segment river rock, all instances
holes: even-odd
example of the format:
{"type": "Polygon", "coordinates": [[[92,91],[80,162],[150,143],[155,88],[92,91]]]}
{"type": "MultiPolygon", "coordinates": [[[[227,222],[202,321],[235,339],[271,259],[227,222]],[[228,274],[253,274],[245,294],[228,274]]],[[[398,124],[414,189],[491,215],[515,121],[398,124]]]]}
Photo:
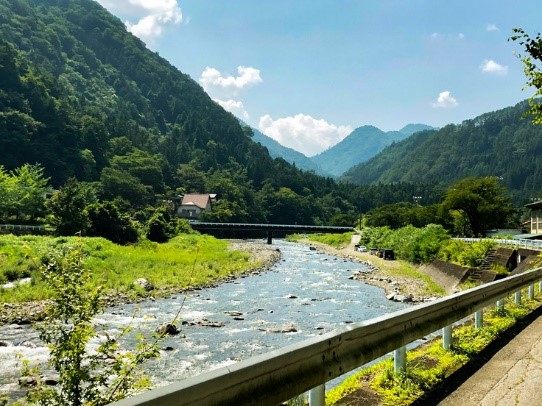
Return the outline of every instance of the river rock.
{"type": "Polygon", "coordinates": [[[54,386],[58,385],[59,381],[59,377],[51,376],[49,377],[44,377],[43,380],[44,383],[49,386],[54,386]]]}
{"type": "Polygon", "coordinates": [[[200,326],[206,327],[210,327],[217,328],[224,327],[224,324],[220,322],[216,322],[210,321],[206,319],[201,319],[203,320],[196,321],[196,324],[200,326]]]}
{"type": "Polygon", "coordinates": [[[32,387],[36,386],[38,382],[38,378],[34,376],[23,376],[18,379],[19,386],[24,387],[32,387]]]}
{"type": "Polygon", "coordinates": [[[134,281],[134,284],[139,286],[143,288],[146,291],[150,291],[154,289],[154,287],[147,279],[143,278],[139,278],[134,281]]]}
{"type": "Polygon", "coordinates": [[[12,345],[9,342],[5,341],[0,341],[0,347],[8,347],[12,345]]]}
{"type": "Polygon", "coordinates": [[[179,334],[181,330],[174,324],[170,323],[165,323],[157,327],[156,332],[157,333],[161,335],[175,335],[179,334]]]}
{"type": "Polygon", "coordinates": [[[234,317],[238,317],[243,315],[243,313],[239,311],[225,311],[224,313],[234,317]]]}

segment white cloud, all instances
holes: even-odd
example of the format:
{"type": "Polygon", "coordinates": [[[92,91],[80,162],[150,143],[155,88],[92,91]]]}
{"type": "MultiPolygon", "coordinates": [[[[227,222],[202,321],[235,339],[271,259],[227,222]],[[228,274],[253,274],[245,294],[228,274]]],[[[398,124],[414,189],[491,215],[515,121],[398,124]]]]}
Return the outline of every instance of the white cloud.
{"type": "Polygon", "coordinates": [[[436,39],[442,37],[442,34],[441,34],[437,32],[433,32],[430,36],[432,39],[436,39]]]}
{"type": "Polygon", "coordinates": [[[354,130],[349,126],[337,126],[329,123],[322,119],[316,119],[308,115],[298,114],[293,117],[280,118],[274,121],[270,115],[262,116],[259,121],[259,129],[266,135],[277,141],[281,144],[303,153],[308,156],[312,156],[338,143],[354,130]]]}
{"type": "Polygon", "coordinates": [[[155,39],[163,34],[164,26],[182,23],[183,17],[182,12],[177,0],[96,0],[111,12],[135,19],[137,22],[126,21],[125,24],[128,30],[135,35],[148,44],[152,44],[155,39]]]}
{"type": "Polygon", "coordinates": [[[223,74],[215,68],[207,66],[203,72],[199,81],[205,90],[220,89],[232,90],[234,95],[239,90],[261,83],[262,81],[260,74],[260,70],[252,67],[238,66],[237,70],[238,72],[238,77],[230,76],[223,76],[223,74]]]}
{"type": "Polygon", "coordinates": [[[452,96],[450,91],[444,91],[439,94],[439,95],[436,102],[432,103],[432,106],[436,108],[451,108],[455,107],[459,104],[456,99],[452,96]]]}
{"type": "Polygon", "coordinates": [[[508,72],[508,66],[504,66],[499,64],[492,60],[486,60],[481,64],[480,69],[485,73],[491,73],[501,75],[506,75],[508,72]]]}
{"type": "Polygon", "coordinates": [[[225,100],[215,99],[213,100],[226,110],[230,112],[236,116],[244,119],[245,120],[249,120],[249,115],[244,106],[242,102],[230,99],[231,100],[225,100]]]}
{"type": "Polygon", "coordinates": [[[495,24],[491,24],[489,22],[486,26],[486,31],[490,32],[495,31],[500,31],[500,30],[495,24]]]}
{"type": "Polygon", "coordinates": [[[462,33],[459,33],[458,36],[459,39],[464,39],[465,37],[466,36],[462,33]]]}

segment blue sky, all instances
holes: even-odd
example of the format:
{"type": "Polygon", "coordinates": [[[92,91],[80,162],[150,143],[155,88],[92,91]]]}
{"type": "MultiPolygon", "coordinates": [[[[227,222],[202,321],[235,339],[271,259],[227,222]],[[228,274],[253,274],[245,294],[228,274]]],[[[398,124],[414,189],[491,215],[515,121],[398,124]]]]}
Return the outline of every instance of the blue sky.
{"type": "Polygon", "coordinates": [[[531,90],[522,91],[525,81],[522,65],[515,53],[522,52],[518,44],[507,41],[514,27],[521,27],[533,35],[542,30],[542,3],[538,0],[401,0],[96,0],[122,20],[130,31],[180,70],[199,82],[214,100],[243,120],[283,144],[311,156],[335,144],[359,126],[373,125],[385,131],[397,130],[410,123],[422,123],[438,127],[472,118],[483,113],[513,105],[531,95],[531,90]]]}

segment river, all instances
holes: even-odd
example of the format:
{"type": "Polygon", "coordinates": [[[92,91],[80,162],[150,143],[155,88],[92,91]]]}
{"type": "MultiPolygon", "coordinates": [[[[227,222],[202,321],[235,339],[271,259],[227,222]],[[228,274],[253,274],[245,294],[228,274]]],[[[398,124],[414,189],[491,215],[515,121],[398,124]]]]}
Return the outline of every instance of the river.
{"type": "MultiPolygon", "coordinates": [[[[347,278],[355,271],[368,271],[365,265],[309,249],[307,245],[274,240],[274,247],[281,249],[282,259],[268,271],[235,280],[215,287],[192,292],[186,295],[179,294],[169,298],[107,308],[96,320],[98,330],[116,333],[130,324],[136,327],[135,331],[148,335],[161,323],[170,322],[180,308],[179,326],[182,331],[180,335],[165,338],[161,344],[161,358],[147,363],[147,373],[153,377],[153,385],[162,386],[202,372],[240,361],[337,328],[350,323],[362,321],[401,309],[408,305],[387,300],[382,289],[347,278]]],[[[0,348],[0,392],[20,393],[17,382],[20,373],[21,359],[27,359],[32,364],[43,364],[47,358],[47,351],[39,340],[37,333],[31,326],[6,325],[0,327],[0,341],[8,345],[0,348]]],[[[135,339],[128,336],[126,346],[135,346],[135,339]]]]}

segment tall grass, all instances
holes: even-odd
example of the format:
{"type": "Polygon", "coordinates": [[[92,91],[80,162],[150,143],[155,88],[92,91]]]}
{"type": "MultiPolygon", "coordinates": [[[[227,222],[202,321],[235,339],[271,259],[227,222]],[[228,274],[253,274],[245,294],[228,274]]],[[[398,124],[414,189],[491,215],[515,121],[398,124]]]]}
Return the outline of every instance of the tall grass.
{"type": "MultiPolygon", "coordinates": [[[[120,292],[136,296],[145,293],[132,283],[139,278],[145,278],[155,286],[154,294],[204,285],[216,280],[241,273],[259,265],[250,261],[247,253],[229,250],[227,242],[203,235],[181,235],[164,244],[158,244],[146,240],[132,246],[120,246],[102,238],[82,238],[86,266],[92,271],[93,283],[103,285],[108,293],[120,292]]],[[[18,237],[9,235],[0,237],[0,281],[4,282],[28,275],[33,279],[30,284],[20,285],[15,288],[5,289],[0,288],[0,302],[15,302],[46,299],[52,296],[42,280],[38,268],[52,252],[81,244],[79,237],[68,237],[58,238],[35,236],[18,237]]]]}

